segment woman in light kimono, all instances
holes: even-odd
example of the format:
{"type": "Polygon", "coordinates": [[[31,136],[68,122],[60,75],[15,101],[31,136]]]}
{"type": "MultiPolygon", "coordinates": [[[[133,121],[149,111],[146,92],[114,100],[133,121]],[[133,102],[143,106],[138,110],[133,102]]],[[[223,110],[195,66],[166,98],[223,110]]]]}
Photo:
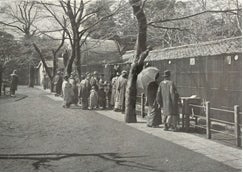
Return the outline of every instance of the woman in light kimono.
{"type": "Polygon", "coordinates": [[[68,76],[65,76],[64,79],[62,86],[63,96],[64,101],[63,106],[65,108],[69,108],[72,103],[74,94],[73,92],[72,85],[69,83],[68,76]]]}

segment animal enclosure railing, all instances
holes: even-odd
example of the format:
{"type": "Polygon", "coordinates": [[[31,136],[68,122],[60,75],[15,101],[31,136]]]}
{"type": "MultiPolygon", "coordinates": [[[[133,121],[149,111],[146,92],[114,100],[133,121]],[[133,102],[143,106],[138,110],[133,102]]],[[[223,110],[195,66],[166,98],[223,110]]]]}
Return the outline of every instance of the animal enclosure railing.
{"type": "MultiPolygon", "coordinates": [[[[224,109],[214,108],[210,106],[210,102],[206,102],[204,106],[192,104],[183,105],[185,106],[189,106],[192,113],[194,108],[199,108],[204,111],[205,115],[206,116],[198,115],[194,115],[196,114],[192,115],[197,118],[201,118],[205,120],[206,120],[206,125],[198,125],[196,120],[194,127],[198,127],[201,128],[206,129],[207,138],[210,139],[212,138],[212,132],[215,132],[224,134],[229,136],[233,136],[235,139],[235,140],[237,147],[240,147],[241,145],[241,131],[242,125],[240,120],[240,116],[242,116],[242,113],[241,113],[238,105],[235,105],[233,111],[224,109]],[[234,115],[234,122],[231,122],[214,118],[213,117],[212,111],[215,111],[226,112],[232,115],[234,115]],[[230,125],[234,127],[234,134],[231,134],[223,131],[217,130],[212,128],[212,122],[215,122],[220,123],[226,125],[230,125]]],[[[185,116],[189,116],[191,115],[187,115],[185,116]]]]}

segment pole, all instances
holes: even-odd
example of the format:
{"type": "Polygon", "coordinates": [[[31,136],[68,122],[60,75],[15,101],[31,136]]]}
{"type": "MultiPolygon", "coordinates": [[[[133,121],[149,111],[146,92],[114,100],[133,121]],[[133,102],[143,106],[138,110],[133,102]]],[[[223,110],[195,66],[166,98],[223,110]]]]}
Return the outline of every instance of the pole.
{"type": "Polygon", "coordinates": [[[210,128],[211,128],[210,113],[210,102],[206,102],[206,128],[207,138],[210,139],[211,139],[211,133],[210,128]]]}
{"type": "Polygon", "coordinates": [[[239,105],[235,105],[234,108],[234,116],[235,130],[236,143],[237,147],[240,147],[241,143],[240,145],[240,128],[239,124],[240,122],[239,117],[240,119],[239,112],[239,105]]]}

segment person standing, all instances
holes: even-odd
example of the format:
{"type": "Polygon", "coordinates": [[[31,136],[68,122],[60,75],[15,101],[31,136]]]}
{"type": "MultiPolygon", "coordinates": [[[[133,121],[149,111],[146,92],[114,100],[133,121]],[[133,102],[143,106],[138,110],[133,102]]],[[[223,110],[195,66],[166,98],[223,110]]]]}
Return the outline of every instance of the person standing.
{"type": "Polygon", "coordinates": [[[120,72],[117,72],[115,77],[112,78],[111,83],[112,87],[111,96],[110,105],[113,106],[115,105],[116,91],[117,86],[116,85],[117,80],[120,74],[118,73],[120,72]]]}
{"type": "Polygon", "coordinates": [[[48,82],[49,82],[48,78],[46,74],[44,74],[44,76],[42,80],[43,89],[46,90],[48,87],[48,82]]]}
{"type": "Polygon", "coordinates": [[[158,90],[156,99],[160,107],[163,111],[163,114],[165,117],[164,121],[165,125],[164,130],[169,130],[167,129],[172,128],[173,131],[177,131],[177,127],[178,109],[178,103],[179,95],[173,81],[170,80],[170,78],[171,74],[169,70],[165,70],[167,71],[164,71],[164,80],[160,82],[160,84],[158,90]]]}
{"type": "Polygon", "coordinates": [[[13,70],[13,73],[9,76],[11,76],[10,85],[10,95],[11,97],[15,97],[15,93],[17,89],[18,83],[18,77],[16,73],[18,72],[15,70],[13,70]]]}
{"type": "Polygon", "coordinates": [[[89,102],[89,109],[92,110],[93,110],[93,109],[98,107],[98,94],[96,90],[95,91],[95,86],[92,86],[90,93],[89,102]]]}
{"type": "Polygon", "coordinates": [[[88,109],[88,99],[90,95],[91,86],[90,83],[90,74],[87,74],[85,79],[83,79],[80,83],[80,91],[79,96],[81,99],[82,110],[83,109],[88,109]]]}
{"type": "Polygon", "coordinates": [[[99,80],[97,71],[95,71],[94,70],[93,75],[90,79],[90,84],[91,86],[95,86],[96,91],[98,92],[98,90],[99,80]]]}
{"type": "Polygon", "coordinates": [[[63,80],[62,76],[61,71],[58,71],[57,74],[54,79],[54,84],[56,93],[55,96],[60,96],[62,91],[62,86],[63,80]]]}
{"type": "Polygon", "coordinates": [[[159,74],[158,72],[155,78],[155,81],[150,82],[147,87],[147,102],[148,106],[147,121],[147,126],[150,127],[157,127],[161,124],[162,124],[161,116],[161,112],[159,108],[158,104],[156,100],[156,96],[158,88],[158,80],[159,74]]]}
{"type": "Polygon", "coordinates": [[[106,81],[104,83],[104,89],[106,97],[106,106],[109,110],[111,106],[111,104],[110,106],[111,94],[111,86],[110,82],[106,81]]]}
{"type": "Polygon", "coordinates": [[[64,100],[63,107],[65,108],[69,108],[72,103],[72,99],[74,94],[72,89],[72,85],[70,83],[68,79],[68,76],[64,76],[64,79],[62,85],[63,98],[64,100]]]}
{"type": "Polygon", "coordinates": [[[115,109],[113,110],[118,111],[122,111],[120,112],[125,113],[125,94],[127,82],[126,75],[127,77],[127,71],[123,70],[121,75],[117,80],[117,87],[116,102],[118,103],[117,107],[115,104],[115,109]]]}
{"type": "Polygon", "coordinates": [[[72,72],[70,77],[69,80],[69,81],[72,86],[73,93],[74,93],[73,97],[72,101],[73,99],[72,103],[76,105],[77,105],[79,100],[78,97],[78,88],[76,78],[75,79],[76,75],[75,72],[72,72]]]}

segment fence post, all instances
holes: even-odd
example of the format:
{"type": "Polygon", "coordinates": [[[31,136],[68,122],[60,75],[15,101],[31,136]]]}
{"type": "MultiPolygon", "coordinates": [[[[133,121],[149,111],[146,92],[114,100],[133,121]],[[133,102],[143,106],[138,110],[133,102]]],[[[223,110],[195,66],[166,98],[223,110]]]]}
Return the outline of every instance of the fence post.
{"type": "Polygon", "coordinates": [[[210,128],[211,128],[210,113],[210,102],[206,102],[206,128],[207,138],[210,139],[211,139],[211,133],[210,128]]]}
{"type": "Polygon", "coordinates": [[[184,130],[185,126],[185,105],[186,99],[182,99],[182,127],[184,130]]]}
{"type": "Polygon", "coordinates": [[[235,128],[234,132],[235,130],[236,143],[237,147],[240,147],[240,127],[239,125],[240,121],[239,117],[240,119],[239,112],[239,105],[235,105],[234,108],[234,118],[235,128]]]}
{"type": "Polygon", "coordinates": [[[144,99],[145,96],[143,92],[141,95],[141,116],[144,117],[145,111],[145,97],[144,99]]]}

